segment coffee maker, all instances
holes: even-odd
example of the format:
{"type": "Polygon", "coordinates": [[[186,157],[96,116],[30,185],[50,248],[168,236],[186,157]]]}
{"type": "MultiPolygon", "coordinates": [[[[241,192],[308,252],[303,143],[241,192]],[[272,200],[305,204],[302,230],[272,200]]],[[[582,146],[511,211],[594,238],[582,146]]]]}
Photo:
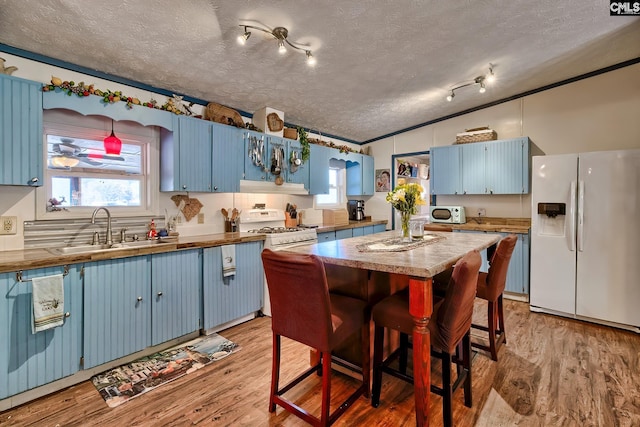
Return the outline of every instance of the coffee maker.
{"type": "Polygon", "coordinates": [[[348,206],[349,218],[350,220],[361,221],[365,219],[364,206],[364,200],[348,200],[348,206]]]}

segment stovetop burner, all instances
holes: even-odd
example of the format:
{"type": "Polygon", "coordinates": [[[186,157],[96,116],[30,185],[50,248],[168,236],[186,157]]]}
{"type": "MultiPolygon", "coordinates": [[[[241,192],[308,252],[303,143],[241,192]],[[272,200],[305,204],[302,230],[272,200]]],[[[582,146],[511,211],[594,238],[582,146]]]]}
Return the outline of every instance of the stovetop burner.
{"type": "Polygon", "coordinates": [[[268,234],[275,234],[293,232],[304,230],[302,228],[294,227],[265,227],[258,229],[252,229],[247,231],[253,233],[268,234]]]}

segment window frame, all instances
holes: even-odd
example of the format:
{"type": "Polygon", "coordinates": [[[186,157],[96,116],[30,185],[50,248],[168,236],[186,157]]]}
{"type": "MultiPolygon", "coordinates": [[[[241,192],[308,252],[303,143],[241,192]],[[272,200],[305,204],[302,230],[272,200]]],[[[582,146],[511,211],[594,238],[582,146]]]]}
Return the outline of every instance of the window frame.
{"type": "MultiPolygon", "coordinates": [[[[53,197],[51,178],[55,176],[102,177],[110,179],[130,179],[131,175],[108,173],[102,175],[85,172],[72,173],[68,171],[48,169],[48,148],[47,135],[51,134],[73,138],[101,140],[111,133],[111,120],[103,117],[105,124],[108,120],[108,130],[104,127],[98,128],[95,119],[83,121],[80,116],[81,126],[53,121],[43,121],[43,148],[42,152],[43,176],[43,185],[37,189],[36,202],[36,219],[89,218],[97,206],[68,207],[68,210],[54,211],[47,211],[48,200],[53,197]]],[[[141,206],[107,206],[112,216],[117,217],[150,216],[157,214],[158,206],[158,170],[151,165],[158,165],[158,132],[152,132],[152,135],[132,132],[125,130],[117,130],[116,133],[124,144],[140,145],[142,156],[141,163],[141,206]]]]}
{"type": "Polygon", "coordinates": [[[329,180],[330,184],[330,190],[335,187],[338,199],[336,203],[322,203],[318,200],[320,196],[327,196],[325,195],[315,195],[313,201],[314,209],[338,209],[345,208],[347,199],[346,192],[346,166],[330,166],[328,172],[329,174],[332,170],[336,171],[336,186],[331,186],[331,180],[329,180]]]}

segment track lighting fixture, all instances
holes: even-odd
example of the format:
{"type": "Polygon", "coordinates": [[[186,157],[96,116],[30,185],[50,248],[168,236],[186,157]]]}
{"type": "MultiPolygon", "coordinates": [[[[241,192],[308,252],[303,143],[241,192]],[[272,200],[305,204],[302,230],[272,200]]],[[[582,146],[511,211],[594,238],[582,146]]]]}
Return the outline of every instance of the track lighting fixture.
{"type": "Polygon", "coordinates": [[[460,89],[466,87],[474,85],[479,85],[479,93],[486,93],[486,83],[493,83],[495,80],[495,75],[493,72],[492,64],[490,64],[489,71],[486,75],[480,75],[471,81],[457,86],[450,89],[450,91],[446,98],[447,101],[451,102],[455,96],[455,91],[460,89]]]}
{"type": "Polygon", "coordinates": [[[243,45],[244,45],[251,35],[251,33],[248,29],[258,30],[268,34],[275,38],[278,42],[278,52],[282,55],[287,53],[287,45],[306,54],[308,66],[312,66],[316,64],[316,60],[308,46],[292,42],[288,40],[288,30],[283,27],[277,27],[273,29],[259,27],[251,25],[242,25],[238,25],[244,28],[244,33],[238,37],[238,42],[243,45]]]}

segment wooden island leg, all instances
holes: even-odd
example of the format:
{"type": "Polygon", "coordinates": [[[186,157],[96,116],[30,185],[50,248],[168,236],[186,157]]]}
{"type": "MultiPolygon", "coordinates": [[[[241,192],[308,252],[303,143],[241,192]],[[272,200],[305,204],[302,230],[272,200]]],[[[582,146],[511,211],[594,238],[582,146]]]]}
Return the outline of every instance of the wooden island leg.
{"type": "Polygon", "coordinates": [[[411,277],[409,280],[409,310],[414,322],[413,339],[413,356],[414,386],[416,417],[416,424],[418,427],[429,426],[429,418],[430,388],[431,384],[430,377],[431,370],[430,349],[430,335],[427,327],[432,311],[432,278],[423,278],[411,277]]]}

